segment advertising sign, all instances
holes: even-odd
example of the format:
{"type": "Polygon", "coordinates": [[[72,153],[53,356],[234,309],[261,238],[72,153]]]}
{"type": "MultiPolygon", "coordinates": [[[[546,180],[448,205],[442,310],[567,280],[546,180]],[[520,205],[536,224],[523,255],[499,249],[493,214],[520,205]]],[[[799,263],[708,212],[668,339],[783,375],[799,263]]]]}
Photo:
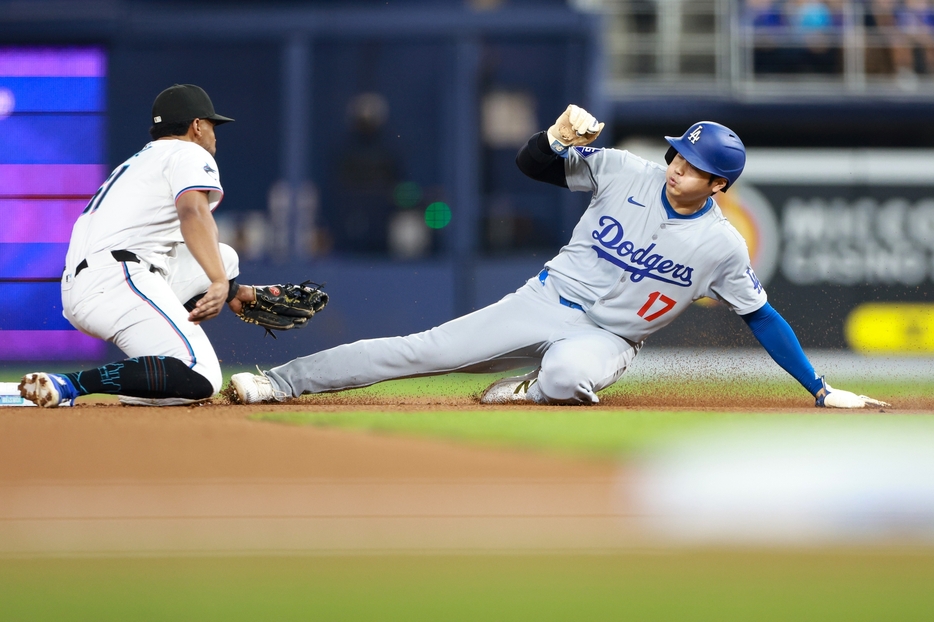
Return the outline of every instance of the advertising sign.
{"type": "MultiPolygon", "coordinates": [[[[750,150],[743,178],[728,193],[714,197],[727,217],[746,239],[755,272],[766,289],[771,303],[790,323],[805,347],[848,348],[869,354],[934,354],[934,150],[750,150]]],[[[712,301],[702,301],[681,320],[651,340],[658,345],[750,346],[756,343],[742,321],[712,301]]]]}
{"type": "Polygon", "coordinates": [[[79,333],[63,318],[59,283],[73,223],[106,175],[105,140],[106,102],[106,51],[96,47],[0,47],[0,237],[0,360],[96,360],[106,351],[106,343],[79,333]]]}

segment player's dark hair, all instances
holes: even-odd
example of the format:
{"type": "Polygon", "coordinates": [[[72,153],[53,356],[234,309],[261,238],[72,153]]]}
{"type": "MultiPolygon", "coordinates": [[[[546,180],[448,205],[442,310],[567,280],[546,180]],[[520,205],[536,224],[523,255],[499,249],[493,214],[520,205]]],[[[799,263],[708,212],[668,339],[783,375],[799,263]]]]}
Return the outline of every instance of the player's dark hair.
{"type": "Polygon", "coordinates": [[[728,179],[720,175],[717,175],[712,173],[708,173],[709,175],[709,181],[707,185],[712,186],[714,182],[718,179],[723,179],[723,180],[728,182],[728,179]]]}
{"type": "Polygon", "coordinates": [[[194,119],[183,122],[170,122],[162,123],[153,126],[148,130],[152,140],[156,140],[160,138],[174,136],[182,136],[186,135],[190,126],[194,119]]]}

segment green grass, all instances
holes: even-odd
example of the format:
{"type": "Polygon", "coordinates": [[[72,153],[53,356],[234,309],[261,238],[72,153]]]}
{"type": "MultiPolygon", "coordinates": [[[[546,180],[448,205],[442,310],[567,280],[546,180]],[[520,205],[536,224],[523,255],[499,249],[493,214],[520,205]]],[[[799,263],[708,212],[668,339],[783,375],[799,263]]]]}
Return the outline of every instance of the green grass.
{"type": "MultiPolygon", "coordinates": [[[[806,391],[793,379],[742,380],[731,380],[696,378],[647,380],[624,376],[620,381],[600,393],[601,396],[674,394],[679,395],[706,395],[794,397],[808,399],[806,391]]],[[[507,374],[449,374],[437,376],[389,381],[363,388],[344,391],[332,395],[376,397],[421,397],[432,395],[440,397],[477,395],[493,381],[507,374]]],[[[934,394],[934,380],[913,379],[878,381],[842,378],[834,382],[834,386],[881,398],[922,397],[934,394]]],[[[327,395],[317,397],[326,399],[327,395]]]]}
{"type": "MultiPolygon", "coordinates": [[[[494,446],[514,447],[596,457],[608,457],[640,450],[652,444],[714,425],[736,422],[799,422],[805,424],[840,422],[843,426],[903,421],[922,426],[934,426],[934,419],[894,414],[875,414],[871,411],[848,412],[813,409],[809,397],[803,396],[801,414],[672,410],[668,411],[562,407],[529,410],[504,407],[454,411],[417,409],[384,412],[371,410],[340,412],[317,410],[311,404],[308,411],[259,413],[252,417],[256,420],[298,425],[341,428],[362,431],[436,438],[494,446]]],[[[734,399],[754,396],[801,397],[803,391],[793,380],[724,382],[705,379],[689,379],[673,385],[670,381],[636,382],[624,379],[600,395],[657,395],[662,392],[680,396],[703,395],[709,403],[709,396],[728,395],[734,399]]],[[[497,376],[453,374],[444,376],[393,381],[332,395],[345,402],[348,397],[388,397],[461,396],[476,395],[497,376]]],[[[895,401],[934,394],[934,382],[905,380],[896,382],[874,382],[858,384],[858,390],[880,398],[895,401]]],[[[315,403],[327,403],[331,396],[322,395],[313,397],[315,403]]]]}
{"type": "Polygon", "coordinates": [[[612,554],[603,556],[512,555],[311,557],[0,560],[0,620],[135,620],[236,620],[447,620],[758,620],[929,620],[934,607],[934,555],[902,553],[784,552],[727,551],[612,554]]]}
{"type": "Polygon", "coordinates": [[[262,421],[434,438],[485,445],[538,450],[589,457],[606,458],[639,451],[661,442],[720,425],[735,423],[757,424],[786,423],[807,426],[839,425],[843,427],[905,425],[928,431],[934,430],[934,419],[902,415],[839,414],[822,411],[818,415],[790,415],[777,413],[689,411],[636,411],[558,408],[551,410],[497,409],[470,411],[424,411],[276,412],[255,414],[253,419],[262,421]]]}
{"type": "Polygon", "coordinates": [[[719,422],[747,418],[751,415],[702,412],[614,411],[577,408],[546,410],[495,409],[475,411],[431,411],[391,412],[367,411],[337,412],[276,412],[253,415],[254,420],[323,427],[333,427],[372,432],[436,438],[494,446],[515,447],[603,457],[637,450],[653,442],[719,422]]]}

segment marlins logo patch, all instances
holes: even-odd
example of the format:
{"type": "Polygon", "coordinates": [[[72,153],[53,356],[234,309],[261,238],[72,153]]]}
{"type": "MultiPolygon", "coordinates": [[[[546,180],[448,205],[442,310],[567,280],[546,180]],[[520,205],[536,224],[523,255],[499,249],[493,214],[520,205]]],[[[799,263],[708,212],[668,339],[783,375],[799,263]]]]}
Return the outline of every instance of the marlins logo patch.
{"type": "Polygon", "coordinates": [[[210,175],[212,175],[216,176],[217,172],[217,170],[213,168],[208,164],[206,163],[203,168],[204,171],[210,175]]]}
{"type": "Polygon", "coordinates": [[[584,146],[578,146],[573,148],[579,153],[581,157],[586,158],[602,150],[602,149],[584,146]]]}

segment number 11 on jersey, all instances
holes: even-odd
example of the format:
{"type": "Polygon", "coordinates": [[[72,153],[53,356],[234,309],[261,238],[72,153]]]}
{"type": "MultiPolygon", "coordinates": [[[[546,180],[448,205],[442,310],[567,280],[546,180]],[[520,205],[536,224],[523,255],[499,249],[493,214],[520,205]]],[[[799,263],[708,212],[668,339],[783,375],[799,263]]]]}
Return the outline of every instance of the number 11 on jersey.
{"type": "Polygon", "coordinates": [[[650,322],[671,310],[677,302],[657,291],[650,294],[647,301],[637,313],[641,317],[650,322]],[[660,309],[647,316],[645,315],[653,306],[657,301],[663,305],[660,309]]]}

